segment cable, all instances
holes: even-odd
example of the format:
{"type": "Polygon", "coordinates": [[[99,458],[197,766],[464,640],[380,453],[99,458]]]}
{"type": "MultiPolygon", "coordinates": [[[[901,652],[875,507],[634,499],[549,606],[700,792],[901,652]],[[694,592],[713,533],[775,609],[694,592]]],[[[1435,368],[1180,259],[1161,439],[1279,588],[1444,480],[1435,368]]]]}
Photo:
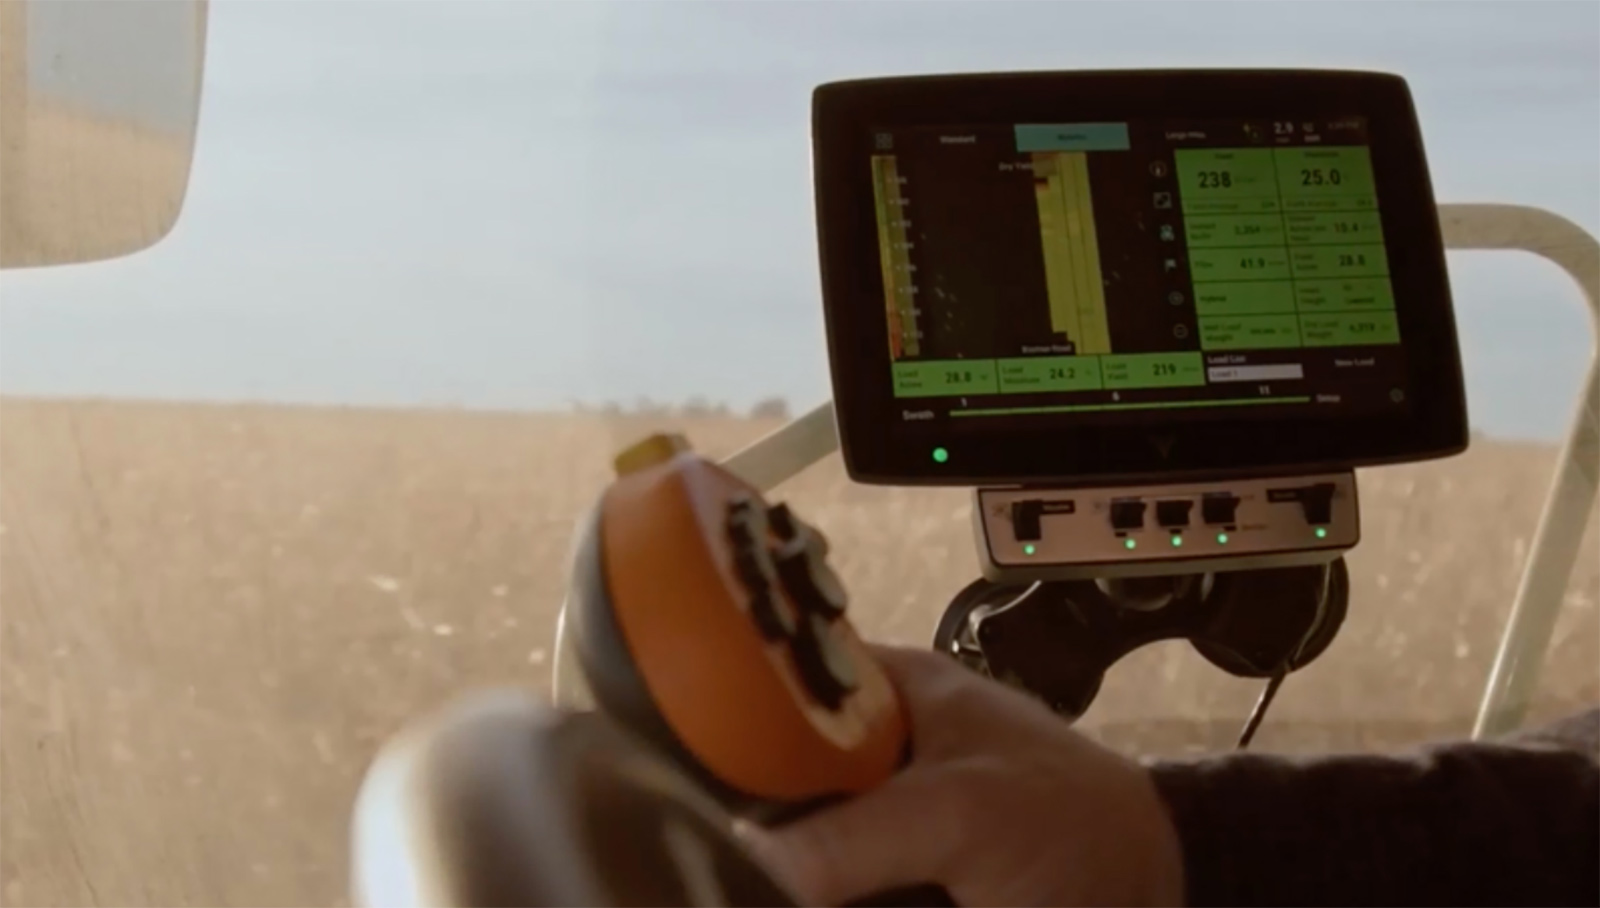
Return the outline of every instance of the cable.
{"type": "Polygon", "coordinates": [[[1334,575],[1343,559],[1339,558],[1326,568],[1323,577],[1323,593],[1317,604],[1312,624],[1294,650],[1269,680],[1259,697],[1243,729],[1236,745],[1236,750],[1246,750],[1252,741],[1286,676],[1294,670],[1295,664],[1318,632],[1326,615],[1329,597],[1333,594],[1334,575]]]}
{"type": "Polygon", "coordinates": [[[1237,750],[1246,750],[1264,719],[1268,709],[1287,675],[1287,670],[1281,670],[1271,677],[1258,699],[1242,731],[1236,746],[1237,750]]]}
{"type": "Polygon", "coordinates": [[[959,626],[950,630],[948,643],[942,648],[937,637],[943,636],[943,630],[936,632],[935,649],[947,649],[951,655],[975,655],[980,659],[984,658],[976,636],[977,628],[983,621],[1012,609],[1037,592],[1044,584],[1035,580],[1013,597],[997,605],[990,605],[985,600],[994,593],[1006,591],[1011,585],[994,583],[985,579],[979,579],[956,595],[947,608],[947,613],[952,612],[965,602],[975,600],[975,604],[965,610],[959,626]],[[971,637],[971,644],[967,644],[966,637],[971,637]]]}
{"type": "MultiPolygon", "coordinates": [[[[1043,583],[1039,581],[1035,581],[1023,591],[1009,601],[991,608],[987,608],[981,604],[973,609],[973,613],[968,617],[977,616],[981,620],[997,616],[1017,606],[1030,597],[1042,587],[1043,583]]],[[[991,584],[995,590],[1004,588],[997,584],[991,584]]]]}

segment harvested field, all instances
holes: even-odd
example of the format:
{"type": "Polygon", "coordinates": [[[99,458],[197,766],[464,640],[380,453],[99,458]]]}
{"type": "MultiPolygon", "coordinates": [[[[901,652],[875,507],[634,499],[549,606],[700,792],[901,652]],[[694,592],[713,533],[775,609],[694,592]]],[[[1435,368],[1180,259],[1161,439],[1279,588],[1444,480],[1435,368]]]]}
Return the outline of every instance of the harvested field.
{"type": "MultiPolygon", "coordinates": [[[[5,400],[0,405],[0,585],[4,630],[0,667],[0,864],[7,905],[311,905],[344,899],[347,809],[378,742],[411,716],[474,684],[548,686],[551,641],[573,521],[606,479],[610,450],[646,427],[578,416],[5,400]]],[[[1352,557],[1352,615],[1327,657],[1289,681],[1258,739],[1260,749],[1381,748],[1467,732],[1525,558],[1554,453],[1545,447],[1486,442],[1454,461],[1366,472],[1362,479],[1365,540],[1352,557]]],[[[853,591],[855,618],[870,637],[925,646],[948,598],[976,574],[964,492],[856,488],[832,459],[780,490],[835,540],[836,564],[853,591]]],[[[1227,747],[1258,692],[1255,684],[1226,678],[1181,644],[1140,651],[1114,670],[1084,727],[1124,747],[1171,753],[1227,747]]],[[[1592,521],[1536,707],[1539,719],[1600,700],[1600,564],[1592,521]]],[[[774,425],[731,418],[681,425],[704,452],[728,453],[774,425]]]]}

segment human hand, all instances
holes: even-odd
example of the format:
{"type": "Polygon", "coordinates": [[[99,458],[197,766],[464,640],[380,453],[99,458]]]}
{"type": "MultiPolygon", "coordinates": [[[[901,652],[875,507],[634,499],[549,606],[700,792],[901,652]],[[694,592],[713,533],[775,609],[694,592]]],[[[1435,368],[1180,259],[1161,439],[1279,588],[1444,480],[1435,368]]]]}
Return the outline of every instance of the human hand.
{"type": "Polygon", "coordinates": [[[1138,764],[1083,737],[1038,701],[979,675],[947,657],[929,651],[873,647],[897,688],[912,728],[913,761],[882,787],[778,829],[751,832],[753,848],[805,904],[837,905],[876,893],[929,882],[943,884],[958,905],[1177,905],[1183,900],[1182,857],[1177,835],[1147,772],[1138,764]]]}

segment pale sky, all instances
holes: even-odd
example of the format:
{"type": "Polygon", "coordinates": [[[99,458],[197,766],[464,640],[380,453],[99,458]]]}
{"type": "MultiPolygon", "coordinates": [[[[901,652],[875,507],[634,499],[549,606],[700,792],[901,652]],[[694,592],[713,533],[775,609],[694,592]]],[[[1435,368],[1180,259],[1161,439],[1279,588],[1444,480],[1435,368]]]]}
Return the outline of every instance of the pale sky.
{"type": "MultiPolygon", "coordinates": [[[[173,234],[154,249],[116,262],[4,274],[0,314],[0,390],[12,393],[526,408],[564,405],[570,399],[711,397],[741,405],[775,392],[805,406],[828,394],[809,192],[809,92],[816,83],[855,76],[979,70],[1162,66],[1332,66],[1394,70],[1410,79],[1424,122],[1437,193],[1442,201],[1508,201],[1549,208],[1600,234],[1600,3],[1427,3],[676,3],[214,0],[199,140],[188,204],[173,234]]],[[[1587,319],[1564,275],[1528,256],[1474,253],[1451,259],[1475,423],[1494,434],[1553,437],[1566,425],[1589,348],[1587,319]]]]}

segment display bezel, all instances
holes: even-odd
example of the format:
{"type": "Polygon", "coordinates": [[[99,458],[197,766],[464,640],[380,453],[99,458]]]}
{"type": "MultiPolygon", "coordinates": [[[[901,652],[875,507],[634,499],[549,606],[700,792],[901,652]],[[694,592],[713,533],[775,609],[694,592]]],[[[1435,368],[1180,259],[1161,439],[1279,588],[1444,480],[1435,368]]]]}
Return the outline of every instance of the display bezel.
{"type": "Polygon", "coordinates": [[[1405,80],[1389,73],[1295,70],[1149,70],[900,77],[821,84],[813,93],[813,160],[824,313],[840,446],[851,479],[874,484],[967,486],[981,484],[1146,481],[1150,479],[1307,472],[1430,459],[1462,452],[1469,440],[1463,376],[1440,227],[1417,115],[1405,80]],[[1085,424],[1065,415],[1042,428],[999,425],[959,432],[944,463],[929,457],[934,437],[899,419],[893,394],[870,165],[875,130],[956,124],[1130,121],[1140,119],[1300,119],[1352,115],[1367,117],[1373,168],[1405,355],[1409,406],[1394,414],[1253,419],[1222,411],[1204,422],[1162,422],[1160,410],[1147,411],[1145,424],[1085,424]]]}

